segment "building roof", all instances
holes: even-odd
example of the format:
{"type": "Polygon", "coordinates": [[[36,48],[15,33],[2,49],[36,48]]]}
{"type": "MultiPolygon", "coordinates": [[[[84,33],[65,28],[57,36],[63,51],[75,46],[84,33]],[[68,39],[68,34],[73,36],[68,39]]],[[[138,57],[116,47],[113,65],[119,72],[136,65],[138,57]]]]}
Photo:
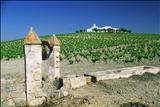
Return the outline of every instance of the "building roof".
{"type": "Polygon", "coordinates": [[[51,37],[48,41],[48,42],[50,45],[51,46],[60,46],[60,42],[57,37],[53,34],[53,36],[51,36],[51,37]]]}
{"type": "Polygon", "coordinates": [[[105,26],[100,28],[104,29],[108,29],[113,27],[110,26],[105,26]]]}
{"type": "Polygon", "coordinates": [[[96,26],[96,24],[92,24],[94,25],[90,28],[86,30],[89,31],[90,31],[95,28],[100,29],[110,29],[119,30],[119,28],[115,28],[111,26],[107,26],[101,27],[96,26]]]}
{"type": "Polygon", "coordinates": [[[42,43],[35,31],[34,32],[33,27],[30,27],[30,29],[28,33],[25,37],[24,42],[24,44],[41,44],[42,43]]]}

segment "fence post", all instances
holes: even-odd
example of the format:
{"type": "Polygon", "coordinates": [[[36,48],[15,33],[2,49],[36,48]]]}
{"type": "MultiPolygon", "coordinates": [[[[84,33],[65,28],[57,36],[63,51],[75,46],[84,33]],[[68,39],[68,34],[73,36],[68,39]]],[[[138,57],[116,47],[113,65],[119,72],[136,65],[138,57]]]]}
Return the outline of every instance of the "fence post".
{"type": "Polygon", "coordinates": [[[41,41],[36,33],[34,32],[32,26],[29,31],[24,40],[25,59],[25,65],[26,85],[26,97],[27,105],[32,106],[36,106],[42,104],[44,99],[42,89],[42,76],[41,72],[42,58],[42,52],[41,41]]]}
{"type": "Polygon", "coordinates": [[[49,65],[48,78],[52,81],[55,79],[60,77],[60,43],[58,39],[57,39],[55,35],[54,35],[48,40],[48,44],[49,43],[51,47],[53,47],[52,51],[49,57],[49,65]]]}

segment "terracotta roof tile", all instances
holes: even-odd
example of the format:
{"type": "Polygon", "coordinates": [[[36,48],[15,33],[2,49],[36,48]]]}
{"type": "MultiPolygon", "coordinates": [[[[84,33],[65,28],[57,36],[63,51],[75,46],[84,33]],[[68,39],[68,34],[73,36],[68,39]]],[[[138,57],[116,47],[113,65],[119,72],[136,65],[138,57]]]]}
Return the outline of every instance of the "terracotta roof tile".
{"type": "Polygon", "coordinates": [[[25,37],[24,42],[24,44],[41,44],[42,43],[38,36],[34,31],[32,27],[30,27],[30,29],[28,33],[25,37]]]}
{"type": "Polygon", "coordinates": [[[51,46],[60,46],[60,42],[56,36],[54,34],[48,41],[48,42],[50,45],[51,46]]]}

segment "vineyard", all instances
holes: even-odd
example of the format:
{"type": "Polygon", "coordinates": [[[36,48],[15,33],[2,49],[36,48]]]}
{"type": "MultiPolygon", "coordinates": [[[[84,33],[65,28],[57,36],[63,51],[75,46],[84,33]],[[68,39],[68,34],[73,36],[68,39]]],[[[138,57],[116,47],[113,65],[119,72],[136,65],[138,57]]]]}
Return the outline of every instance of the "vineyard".
{"type": "MultiPolygon", "coordinates": [[[[85,59],[89,61],[95,62],[101,60],[106,62],[109,61],[118,61],[126,63],[138,62],[143,60],[144,59],[150,60],[157,59],[158,59],[160,63],[160,35],[158,34],[148,34],[128,33],[102,33],[104,32],[95,33],[91,32],[93,33],[77,33],[63,34],[57,35],[57,37],[61,42],[61,50],[60,59],[63,60],[67,60],[71,64],[75,63],[80,62],[85,59]]],[[[17,40],[1,42],[1,59],[10,60],[8,59],[15,58],[23,58],[24,56],[23,43],[23,39],[18,39],[20,40],[17,40]]],[[[39,37],[43,40],[47,40],[50,36],[48,35],[46,36],[39,37]]]]}

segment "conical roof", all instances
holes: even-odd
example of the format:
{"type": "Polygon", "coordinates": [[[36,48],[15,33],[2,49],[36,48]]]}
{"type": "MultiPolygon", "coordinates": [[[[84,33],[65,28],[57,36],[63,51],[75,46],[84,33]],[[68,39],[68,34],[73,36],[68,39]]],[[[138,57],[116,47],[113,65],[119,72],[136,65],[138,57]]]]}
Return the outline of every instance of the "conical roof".
{"type": "Polygon", "coordinates": [[[60,42],[55,35],[52,35],[50,39],[49,38],[48,42],[50,45],[51,46],[60,46],[60,42]]]}
{"type": "Polygon", "coordinates": [[[33,27],[30,27],[30,29],[28,33],[25,37],[24,42],[24,44],[41,44],[42,43],[37,34],[34,32],[33,27]]]}

